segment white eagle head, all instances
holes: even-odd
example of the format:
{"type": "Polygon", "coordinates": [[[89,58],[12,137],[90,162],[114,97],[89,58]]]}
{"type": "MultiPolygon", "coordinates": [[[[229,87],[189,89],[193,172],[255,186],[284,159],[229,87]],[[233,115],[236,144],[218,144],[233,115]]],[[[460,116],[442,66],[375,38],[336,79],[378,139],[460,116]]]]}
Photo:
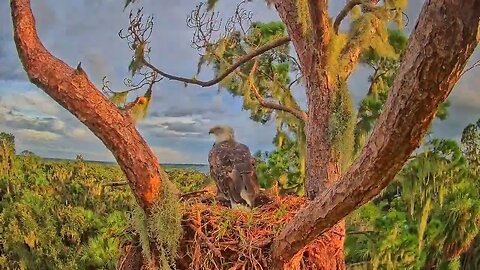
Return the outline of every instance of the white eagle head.
{"type": "Polygon", "coordinates": [[[216,143],[218,143],[229,140],[234,140],[234,131],[232,127],[225,125],[220,125],[218,126],[213,127],[209,130],[209,134],[214,134],[215,136],[216,143]]]}

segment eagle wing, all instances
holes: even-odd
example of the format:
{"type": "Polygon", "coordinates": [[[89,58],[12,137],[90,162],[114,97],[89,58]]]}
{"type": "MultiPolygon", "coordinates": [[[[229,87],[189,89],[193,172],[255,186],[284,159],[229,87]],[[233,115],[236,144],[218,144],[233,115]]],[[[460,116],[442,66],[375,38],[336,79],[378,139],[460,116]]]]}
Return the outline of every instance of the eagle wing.
{"type": "Polygon", "coordinates": [[[247,181],[250,183],[252,182],[258,185],[255,172],[255,161],[250,152],[249,148],[245,145],[231,140],[215,143],[209,153],[208,159],[210,168],[210,173],[217,186],[217,189],[219,194],[236,203],[240,203],[244,201],[242,194],[247,181]],[[254,179],[248,179],[249,177],[254,179]]]}

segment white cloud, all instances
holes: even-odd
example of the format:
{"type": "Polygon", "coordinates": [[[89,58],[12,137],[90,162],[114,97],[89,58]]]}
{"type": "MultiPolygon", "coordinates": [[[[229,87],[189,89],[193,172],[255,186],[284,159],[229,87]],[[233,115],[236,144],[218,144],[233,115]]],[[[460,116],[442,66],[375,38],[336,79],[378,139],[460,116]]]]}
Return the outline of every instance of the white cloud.
{"type": "Polygon", "coordinates": [[[152,150],[159,160],[159,162],[163,163],[167,162],[168,163],[184,163],[188,162],[188,160],[187,155],[176,150],[170,148],[155,146],[151,148],[153,149],[152,150]]]}
{"type": "MultiPolygon", "coordinates": [[[[52,115],[56,115],[60,112],[61,108],[57,103],[39,89],[38,90],[24,91],[18,91],[15,93],[4,96],[2,98],[4,106],[20,111],[33,111],[39,114],[52,115]]],[[[17,85],[12,87],[18,87],[17,85]]]]}
{"type": "Polygon", "coordinates": [[[78,139],[83,139],[87,138],[90,134],[87,130],[87,129],[83,127],[78,127],[80,128],[76,128],[69,132],[68,134],[71,138],[78,139]]]}
{"type": "Polygon", "coordinates": [[[58,140],[61,136],[57,134],[47,131],[40,131],[29,129],[22,129],[14,131],[14,135],[17,137],[21,140],[42,141],[53,141],[58,140]]]}

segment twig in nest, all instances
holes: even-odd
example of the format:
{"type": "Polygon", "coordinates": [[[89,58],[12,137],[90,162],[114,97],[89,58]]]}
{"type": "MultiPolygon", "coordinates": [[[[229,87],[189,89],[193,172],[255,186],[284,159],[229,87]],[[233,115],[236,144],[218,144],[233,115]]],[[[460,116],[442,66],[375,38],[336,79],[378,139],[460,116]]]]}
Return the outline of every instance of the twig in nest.
{"type": "Polygon", "coordinates": [[[237,263],[233,266],[230,268],[228,269],[231,270],[245,269],[245,267],[246,263],[244,262],[240,262],[242,263],[237,263]]]}
{"type": "Polygon", "coordinates": [[[197,234],[209,248],[215,255],[218,258],[223,258],[223,257],[220,251],[213,245],[205,234],[191,222],[189,223],[189,227],[197,233],[197,234]]]}

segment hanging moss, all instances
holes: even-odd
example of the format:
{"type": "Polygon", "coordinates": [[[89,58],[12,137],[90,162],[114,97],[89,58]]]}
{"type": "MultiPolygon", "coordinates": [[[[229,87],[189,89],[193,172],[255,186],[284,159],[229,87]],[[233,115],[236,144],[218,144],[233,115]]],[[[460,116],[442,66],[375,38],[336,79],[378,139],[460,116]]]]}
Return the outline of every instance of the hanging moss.
{"type": "Polygon", "coordinates": [[[340,167],[342,172],[349,166],[352,158],[354,146],[354,138],[355,114],[351,97],[345,82],[339,82],[338,89],[334,95],[333,100],[331,104],[332,108],[332,113],[330,117],[329,130],[330,143],[333,145],[333,150],[337,156],[340,163],[340,167]]]}
{"type": "Polygon", "coordinates": [[[342,50],[345,46],[347,42],[348,38],[347,34],[343,33],[339,33],[338,35],[334,35],[332,31],[331,37],[330,44],[329,42],[328,61],[328,68],[331,74],[338,74],[338,73],[340,69],[340,63],[339,61],[342,50]]]}
{"type": "Polygon", "coordinates": [[[168,181],[163,181],[161,190],[158,196],[159,200],[154,204],[150,210],[150,214],[146,215],[144,211],[140,208],[136,209],[133,216],[133,225],[139,236],[140,241],[144,257],[149,265],[156,265],[152,260],[152,243],[154,243],[156,248],[159,252],[160,257],[159,264],[160,269],[165,270],[175,269],[175,257],[183,232],[181,224],[182,212],[180,203],[176,194],[176,190],[175,185],[168,181]]]}
{"type": "Polygon", "coordinates": [[[302,27],[303,32],[305,35],[308,31],[310,27],[311,23],[308,5],[308,1],[306,0],[297,0],[297,6],[298,20],[302,27]]]}

